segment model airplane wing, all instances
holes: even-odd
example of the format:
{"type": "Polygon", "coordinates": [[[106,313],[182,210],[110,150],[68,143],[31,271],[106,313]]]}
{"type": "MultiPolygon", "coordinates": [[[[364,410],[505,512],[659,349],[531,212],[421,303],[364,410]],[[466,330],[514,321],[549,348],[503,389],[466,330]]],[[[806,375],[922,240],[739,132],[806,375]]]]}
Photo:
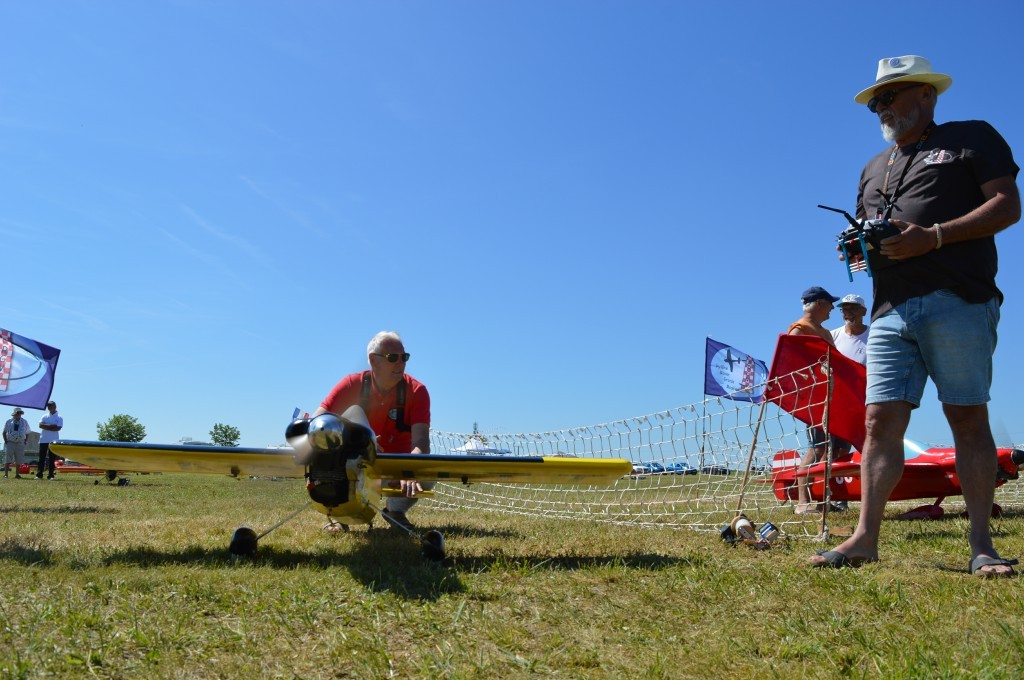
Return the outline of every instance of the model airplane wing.
{"type": "Polygon", "coordinates": [[[117,442],[73,441],[54,442],[50,447],[58,455],[104,471],[224,474],[239,476],[256,476],[303,477],[305,468],[294,460],[294,451],[289,448],[253,448],[186,445],[167,445],[117,442]]]}
{"type": "MultiPolygon", "coordinates": [[[[859,462],[848,462],[836,462],[832,464],[830,471],[831,478],[850,477],[856,477],[861,475],[861,467],[859,462]]],[[[817,464],[804,471],[800,471],[794,472],[794,477],[806,477],[812,480],[822,479],[825,475],[825,465],[817,464]]]]}
{"type": "Polygon", "coordinates": [[[547,457],[398,454],[379,454],[367,470],[367,475],[387,479],[415,479],[425,481],[447,481],[463,483],[487,482],[496,483],[585,485],[606,485],[629,473],[633,467],[629,460],[621,459],[602,459],[547,457]]]}
{"type": "MultiPolygon", "coordinates": [[[[63,441],[50,446],[57,454],[100,470],[112,470],[120,472],[153,472],[273,476],[302,478],[305,468],[294,460],[294,451],[289,448],[253,448],[111,442],[63,441]]],[[[593,459],[536,457],[397,454],[379,454],[367,468],[368,476],[389,479],[413,478],[425,481],[488,482],[599,485],[610,483],[631,471],[631,463],[623,459],[593,459]]]]}

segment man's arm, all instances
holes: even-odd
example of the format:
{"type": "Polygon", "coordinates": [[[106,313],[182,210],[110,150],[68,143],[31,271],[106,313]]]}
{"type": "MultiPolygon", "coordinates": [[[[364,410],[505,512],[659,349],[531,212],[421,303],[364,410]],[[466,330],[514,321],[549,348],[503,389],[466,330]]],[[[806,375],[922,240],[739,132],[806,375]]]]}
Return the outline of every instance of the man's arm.
{"type": "Polygon", "coordinates": [[[992,236],[1019,221],[1021,214],[1020,196],[1015,179],[1009,175],[981,184],[981,189],[985,202],[965,215],[941,224],[937,227],[930,225],[918,225],[895,219],[889,220],[901,230],[901,234],[882,241],[881,253],[895,260],[902,260],[922,255],[935,249],[938,244],[937,229],[941,228],[942,245],[992,236]]]}
{"type": "Polygon", "coordinates": [[[430,454],[429,424],[423,423],[416,423],[411,426],[411,442],[412,448],[411,453],[420,454],[430,454]]]}

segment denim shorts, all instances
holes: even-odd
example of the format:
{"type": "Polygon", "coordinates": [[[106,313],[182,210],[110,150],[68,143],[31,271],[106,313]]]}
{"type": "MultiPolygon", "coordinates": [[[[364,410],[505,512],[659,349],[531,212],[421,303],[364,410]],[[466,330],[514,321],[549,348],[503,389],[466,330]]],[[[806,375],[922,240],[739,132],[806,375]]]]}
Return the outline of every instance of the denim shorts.
{"type": "Polygon", "coordinates": [[[997,297],[978,304],[968,303],[949,290],[940,290],[909,300],[888,311],[871,324],[867,347],[867,404],[904,401],[919,407],[928,376],[935,383],[940,403],[953,405],[977,405],[987,403],[992,379],[992,358],[997,342],[997,327],[1000,315],[997,297]]]}
{"type": "Polygon", "coordinates": [[[810,426],[806,431],[808,443],[811,448],[815,448],[824,447],[830,437],[832,449],[848,449],[852,446],[849,442],[831,434],[828,439],[823,429],[819,427],[810,426]]]}

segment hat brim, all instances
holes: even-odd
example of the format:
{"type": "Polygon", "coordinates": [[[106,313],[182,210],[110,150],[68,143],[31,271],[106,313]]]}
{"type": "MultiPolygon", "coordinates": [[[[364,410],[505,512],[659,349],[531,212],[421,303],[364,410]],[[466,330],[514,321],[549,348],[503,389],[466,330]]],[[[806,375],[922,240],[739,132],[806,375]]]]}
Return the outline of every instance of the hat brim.
{"type": "Polygon", "coordinates": [[[824,295],[820,295],[812,298],[806,299],[802,299],[803,304],[809,304],[813,302],[822,301],[828,301],[833,304],[835,304],[841,298],[824,295]]]}
{"type": "Polygon", "coordinates": [[[931,84],[936,88],[937,94],[941,94],[947,90],[952,84],[952,80],[951,76],[945,74],[931,73],[923,74],[909,74],[895,77],[878,82],[857,94],[855,98],[855,103],[866,105],[874,95],[875,90],[880,87],[894,83],[905,81],[931,84]]]}

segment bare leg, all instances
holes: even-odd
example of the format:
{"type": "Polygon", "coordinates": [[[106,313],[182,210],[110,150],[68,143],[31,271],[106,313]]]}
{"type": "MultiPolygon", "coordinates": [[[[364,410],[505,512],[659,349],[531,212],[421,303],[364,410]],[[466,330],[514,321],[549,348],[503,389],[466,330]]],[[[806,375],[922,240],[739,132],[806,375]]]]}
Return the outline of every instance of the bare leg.
{"type": "MultiPolygon", "coordinates": [[[[798,514],[802,514],[817,511],[817,507],[813,506],[808,486],[808,477],[797,475],[797,504],[794,511],[798,514]]],[[[798,473],[804,473],[812,465],[820,460],[824,451],[824,447],[811,447],[806,452],[800,462],[798,469],[798,473]]]]}
{"type": "MultiPolygon", "coordinates": [[[[899,401],[867,405],[866,415],[866,436],[861,465],[861,506],[858,524],[853,534],[835,549],[850,558],[878,559],[878,541],[884,509],[889,497],[902,476],[904,461],[903,437],[910,421],[911,405],[907,402],[899,401]]],[[[811,563],[818,563],[821,559],[815,556],[811,563]]]]}
{"type": "MultiPolygon", "coordinates": [[[[964,406],[944,404],[943,409],[952,430],[956,449],[956,467],[970,519],[970,530],[969,541],[972,559],[977,556],[999,557],[992,543],[989,521],[994,498],[997,458],[996,449],[991,433],[986,405],[964,406]]],[[[1012,568],[1005,566],[982,567],[981,571],[993,574],[1012,573],[1012,568]]]]}

